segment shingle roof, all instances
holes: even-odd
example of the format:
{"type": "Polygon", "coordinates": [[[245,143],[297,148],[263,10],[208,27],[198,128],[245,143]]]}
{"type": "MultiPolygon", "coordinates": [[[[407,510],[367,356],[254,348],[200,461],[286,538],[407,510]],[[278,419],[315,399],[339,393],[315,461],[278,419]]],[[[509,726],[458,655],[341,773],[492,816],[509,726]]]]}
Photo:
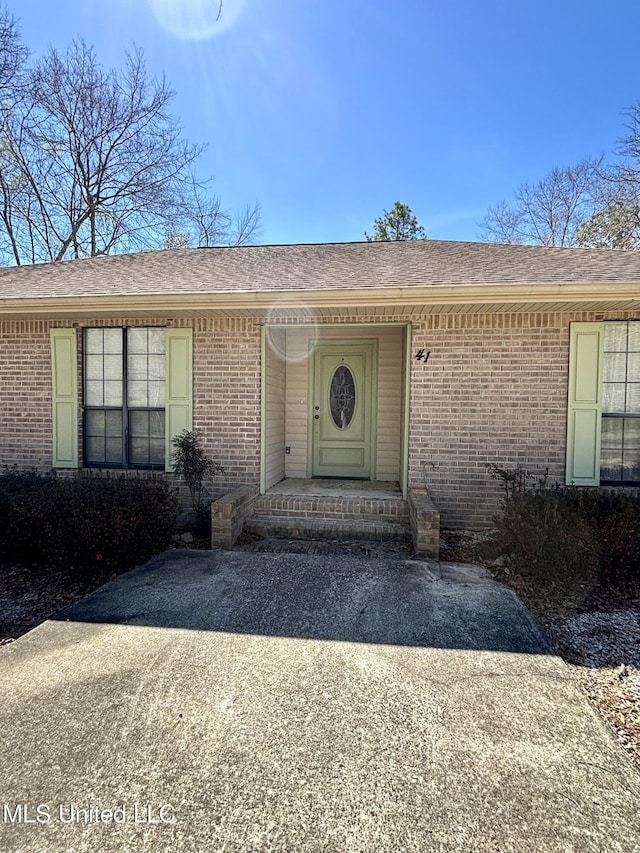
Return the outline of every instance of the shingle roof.
{"type": "Polygon", "coordinates": [[[265,246],[229,248],[175,249],[0,269],[0,299],[53,297],[301,291],[397,287],[408,288],[435,285],[503,285],[640,283],[640,252],[602,249],[577,249],[483,243],[419,240],[421,241],[265,246]]]}

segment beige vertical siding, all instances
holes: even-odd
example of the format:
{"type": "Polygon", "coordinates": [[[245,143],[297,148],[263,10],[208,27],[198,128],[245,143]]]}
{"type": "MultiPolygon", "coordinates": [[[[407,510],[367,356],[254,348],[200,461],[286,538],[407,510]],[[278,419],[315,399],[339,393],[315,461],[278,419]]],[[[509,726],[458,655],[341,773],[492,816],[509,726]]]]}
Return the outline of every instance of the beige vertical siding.
{"type": "Polygon", "coordinates": [[[266,422],[265,427],[265,485],[267,489],[282,480],[285,475],[285,456],[284,452],[285,442],[285,333],[283,329],[271,329],[268,337],[265,358],[266,422]]]}
{"type": "Polygon", "coordinates": [[[307,457],[308,439],[308,385],[309,363],[307,355],[312,347],[313,337],[313,330],[299,328],[286,330],[286,352],[287,356],[286,377],[286,422],[285,445],[290,447],[290,454],[285,457],[285,476],[291,478],[306,478],[309,474],[307,457]]]}
{"type": "Polygon", "coordinates": [[[307,354],[311,351],[314,340],[345,340],[378,339],[378,386],[376,479],[387,481],[398,481],[400,472],[403,375],[403,328],[396,326],[385,327],[349,326],[344,328],[311,329],[293,328],[287,330],[286,423],[286,445],[291,446],[291,454],[286,457],[286,476],[298,478],[309,476],[308,458],[309,454],[309,383],[310,363],[307,354]]]}

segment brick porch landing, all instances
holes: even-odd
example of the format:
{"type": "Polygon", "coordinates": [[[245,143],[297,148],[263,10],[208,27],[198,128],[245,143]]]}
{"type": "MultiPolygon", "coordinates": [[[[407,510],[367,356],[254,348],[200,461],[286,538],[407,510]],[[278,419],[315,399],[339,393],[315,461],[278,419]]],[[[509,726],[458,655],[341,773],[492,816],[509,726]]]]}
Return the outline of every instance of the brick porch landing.
{"type": "Polygon", "coordinates": [[[408,506],[397,483],[373,481],[318,479],[285,479],[271,488],[265,495],[255,497],[252,516],[245,521],[244,530],[263,536],[282,536],[295,539],[316,538],[411,542],[408,506]]]}

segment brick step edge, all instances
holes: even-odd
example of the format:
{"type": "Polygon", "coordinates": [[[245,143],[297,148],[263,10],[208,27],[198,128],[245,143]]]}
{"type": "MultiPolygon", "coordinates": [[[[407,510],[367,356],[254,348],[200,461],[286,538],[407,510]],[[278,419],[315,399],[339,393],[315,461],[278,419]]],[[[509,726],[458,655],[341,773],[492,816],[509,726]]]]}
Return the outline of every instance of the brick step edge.
{"type": "Polygon", "coordinates": [[[407,502],[401,498],[386,498],[382,499],[293,496],[271,496],[267,494],[257,497],[254,505],[257,510],[263,511],[272,509],[277,510],[329,512],[338,512],[359,513],[364,512],[397,514],[406,512],[408,508],[407,502]]]}
{"type": "Polygon", "coordinates": [[[261,536],[281,536],[301,539],[322,537],[329,539],[358,539],[372,541],[394,541],[411,542],[411,534],[409,526],[400,523],[378,522],[344,519],[329,520],[306,517],[276,517],[252,516],[245,522],[244,531],[261,536]]]}
{"type": "Polygon", "coordinates": [[[394,524],[409,524],[409,513],[408,509],[400,513],[377,512],[367,511],[360,512],[356,511],[328,511],[321,508],[317,509],[288,508],[289,509],[254,506],[253,511],[253,517],[258,518],[278,519],[285,520],[289,518],[295,519],[322,520],[358,522],[369,522],[379,524],[389,523],[394,524]]]}

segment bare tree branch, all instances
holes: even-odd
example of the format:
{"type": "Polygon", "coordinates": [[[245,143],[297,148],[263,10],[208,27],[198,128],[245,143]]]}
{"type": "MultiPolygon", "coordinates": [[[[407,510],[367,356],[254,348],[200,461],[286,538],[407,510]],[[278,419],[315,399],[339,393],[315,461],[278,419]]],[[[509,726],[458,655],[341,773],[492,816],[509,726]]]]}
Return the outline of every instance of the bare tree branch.
{"type": "MultiPolygon", "coordinates": [[[[223,209],[218,198],[207,193],[207,182],[197,182],[192,171],[203,148],[183,140],[180,126],[168,110],[174,95],[164,79],[149,79],[141,51],[127,53],[123,70],[104,70],[98,63],[92,48],[78,39],[63,54],[53,48],[23,75],[24,84],[6,108],[0,109],[0,227],[0,253],[4,247],[5,262],[20,263],[81,257],[161,246],[166,235],[185,231],[191,245],[237,244],[253,240],[259,229],[258,206],[241,215],[223,209]]],[[[0,15],[0,48],[2,43],[2,19],[0,15]]]]}
{"type": "Polygon", "coordinates": [[[573,167],[552,169],[543,179],[534,184],[524,183],[515,191],[513,203],[503,201],[489,208],[481,226],[483,239],[494,242],[536,244],[551,246],[574,246],[579,244],[579,234],[582,224],[603,206],[610,188],[601,158],[583,160],[573,167]]]}
{"type": "Polygon", "coordinates": [[[192,174],[189,189],[183,199],[183,206],[180,214],[167,230],[165,240],[165,247],[192,246],[204,247],[248,245],[257,242],[261,230],[259,205],[247,206],[235,211],[223,208],[219,198],[206,192],[210,181],[200,182],[192,174]]]}

